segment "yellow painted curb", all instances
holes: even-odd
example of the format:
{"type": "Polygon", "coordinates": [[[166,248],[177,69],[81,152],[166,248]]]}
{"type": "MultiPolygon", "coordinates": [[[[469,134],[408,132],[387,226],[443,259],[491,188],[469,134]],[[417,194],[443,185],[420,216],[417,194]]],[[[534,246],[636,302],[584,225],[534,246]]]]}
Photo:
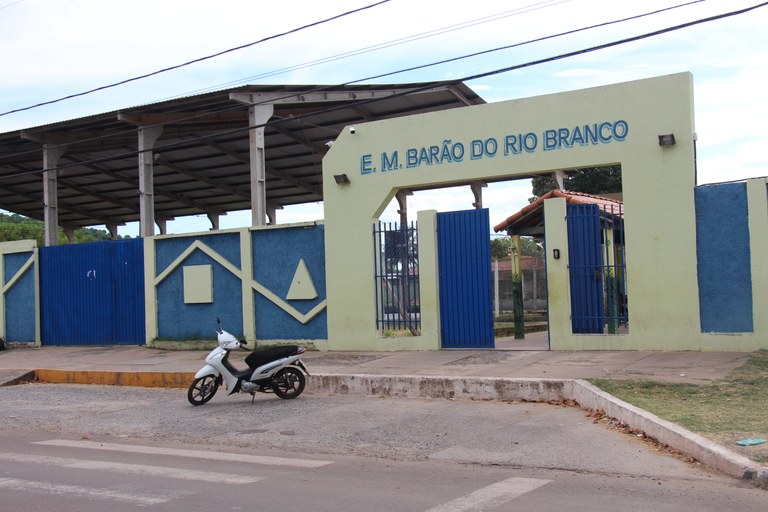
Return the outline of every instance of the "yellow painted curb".
{"type": "Polygon", "coordinates": [[[53,383],[110,385],[144,387],[187,388],[194,379],[194,373],[190,372],[134,372],[100,371],[81,371],[46,369],[36,369],[34,380],[38,382],[53,383]]]}

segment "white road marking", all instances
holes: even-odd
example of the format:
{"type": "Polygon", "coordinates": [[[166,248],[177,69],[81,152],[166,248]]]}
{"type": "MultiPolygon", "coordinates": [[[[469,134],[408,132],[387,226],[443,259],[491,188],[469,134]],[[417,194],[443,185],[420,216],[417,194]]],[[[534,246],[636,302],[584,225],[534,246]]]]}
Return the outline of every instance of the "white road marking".
{"type": "Polygon", "coordinates": [[[170,501],[178,497],[177,495],[160,495],[136,494],[105,489],[90,488],[79,486],[56,484],[45,482],[7,478],[0,478],[0,488],[19,491],[58,495],[68,495],[86,498],[95,498],[132,503],[140,506],[155,505],[170,501]]]}
{"type": "Polygon", "coordinates": [[[454,500],[429,509],[425,512],[459,512],[481,510],[485,507],[495,506],[518,497],[546,484],[551,482],[551,480],[524,478],[510,478],[483,488],[454,500]]]}
{"type": "Polygon", "coordinates": [[[107,471],[125,474],[136,474],[160,477],[228,484],[243,484],[254,483],[264,479],[264,477],[252,477],[236,475],[224,475],[216,473],[167,467],[123,463],[91,460],[11,453],[0,453],[0,460],[17,462],[43,464],[76,469],[107,471]]]}
{"type": "Polygon", "coordinates": [[[36,444],[100,450],[174,456],[203,459],[277,466],[287,466],[303,468],[316,468],[332,464],[334,461],[299,459],[252,455],[233,453],[168,448],[149,446],[94,442],[95,441],[59,440],[51,440],[32,443],[36,444]]]}

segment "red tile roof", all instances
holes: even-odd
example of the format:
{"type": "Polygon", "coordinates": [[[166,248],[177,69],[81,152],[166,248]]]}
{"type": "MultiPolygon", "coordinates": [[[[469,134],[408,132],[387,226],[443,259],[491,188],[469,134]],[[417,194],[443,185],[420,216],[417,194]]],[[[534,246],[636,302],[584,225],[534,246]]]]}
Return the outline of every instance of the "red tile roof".
{"type": "Polygon", "coordinates": [[[536,200],[494,227],[494,231],[497,232],[520,226],[530,226],[542,221],[542,216],[539,210],[543,210],[544,201],[548,199],[560,197],[565,198],[567,203],[578,204],[596,204],[609,209],[622,207],[622,201],[600,196],[577,192],[553,190],[540,197],[536,200]]]}

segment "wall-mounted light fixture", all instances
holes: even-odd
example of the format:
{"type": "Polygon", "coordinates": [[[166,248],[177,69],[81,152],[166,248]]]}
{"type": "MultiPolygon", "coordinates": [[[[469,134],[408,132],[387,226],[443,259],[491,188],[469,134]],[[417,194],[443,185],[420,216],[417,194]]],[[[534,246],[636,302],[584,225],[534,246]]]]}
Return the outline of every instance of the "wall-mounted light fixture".
{"type": "Polygon", "coordinates": [[[339,174],[333,176],[335,181],[338,185],[346,185],[350,184],[350,180],[346,174],[339,174]]]}
{"type": "Polygon", "coordinates": [[[665,147],[672,146],[676,144],[675,135],[673,134],[666,134],[662,135],[658,136],[659,145],[663,147],[665,147]]]}

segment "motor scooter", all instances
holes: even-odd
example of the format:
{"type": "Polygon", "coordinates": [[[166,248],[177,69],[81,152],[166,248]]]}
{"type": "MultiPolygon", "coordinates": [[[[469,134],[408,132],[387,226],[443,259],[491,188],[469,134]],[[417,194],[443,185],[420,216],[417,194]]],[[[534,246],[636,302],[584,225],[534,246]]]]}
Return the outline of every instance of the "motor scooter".
{"type": "Polygon", "coordinates": [[[244,360],[248,368],[240,370],[229,361],[230,352],[235,349],[247,347],[245,341],[241,341],[231,334],[222,330],[220,321],[217,317],[217,334],[218,346],[211,351],[205,359],[206,365],[197,372],[187,394],[188,401],[194,406],[203,405],[212,399],[222,384],[227,390],[229,395],[237,392],[250,393],[255,400],[255,392],[273,393],[282,399],[292,399],[297,397],[303,392],[306,382],[305,374],[310,375],[300,358],[307,348],[295,345],[277,346],[252,351],[244,360]]]}

